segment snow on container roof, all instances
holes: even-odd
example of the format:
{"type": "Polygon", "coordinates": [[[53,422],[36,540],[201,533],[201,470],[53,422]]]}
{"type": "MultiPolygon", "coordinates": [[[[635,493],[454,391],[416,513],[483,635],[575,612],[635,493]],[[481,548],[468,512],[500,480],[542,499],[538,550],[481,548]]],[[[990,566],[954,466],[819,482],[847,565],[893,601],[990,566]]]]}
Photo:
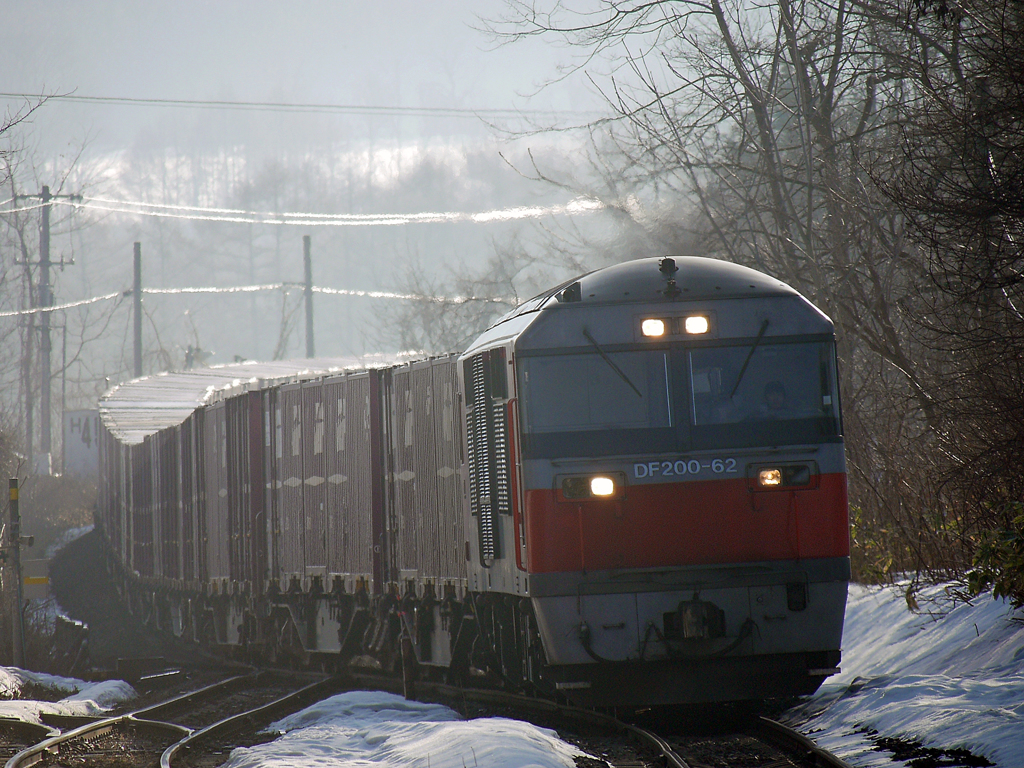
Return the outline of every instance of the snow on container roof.
{"type": "Polygon", "coordinates": [[[162,429],[180,424],[197,408],[225,397],[292,381],[302,381],[347,370],[360,370],[393,363],[392,359],[374,358],[324,358],[230,364],[177,372],[167,372],[137,379],[112,388],[99,401],[99,414],[103,424],[118,439],[125,444],[136,444],[162,429]]]}

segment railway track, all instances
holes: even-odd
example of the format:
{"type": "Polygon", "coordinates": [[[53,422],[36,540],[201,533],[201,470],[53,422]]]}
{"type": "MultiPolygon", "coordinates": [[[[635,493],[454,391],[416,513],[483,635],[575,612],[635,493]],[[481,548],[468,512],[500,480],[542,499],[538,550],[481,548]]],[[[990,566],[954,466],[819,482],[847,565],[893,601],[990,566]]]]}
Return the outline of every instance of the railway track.
{"type": "MultiPolygon", "coordinates": [[[[269,738],[260,732],[273,721],[335,693],[356,689],[379,689],[401,692],[397,681],[367,676],[319,677],[264,671],[233,677],[128,713],[81,724],[69,723],[62,733],[51,727],[0,720],[0,750],[7,768],[28,768],[32,766],[88,766],[128,768],[211,768],[221,764],[234,747],[250,746],[269,738]]],[[[754,716],[733,717],[725,726],[687,728],[684,721],[660,716],[656,723],[631,724],[607,714],[501,692],[419,683],[408,691],[410,698],[443,703],[469,716],[500,715],[526,720],[554,729],[593,757],[578,759],[579,768],[849,768],[845,763],[797,732],[773,720],[754,716]]]]}
{"type": "Polygon", "coordinates": [[[259,740],[256,734],[270,722],[326,696],[351,687],[344,679],[270,672],[255,673],[234,677],[129,713],[85,723],[59,733],[53,729],[35,730],[12,725],[1,733],[7,746],[5,768],[22,768],[54,766],[87,766],[129,768],[150,768],[202,764],[195,760],[195,745],[202,745],[201,757],[220,752],[224,746],[259,740]]]}
{"type": "Polygon", "coordinates": [[[466,714],[480,714],[476,707],[526,720],[555,729],[568,741],[575,743],[595,759],[578,761],[585,768],[850,768],[845,762],[818,746],[804,735],[772,719],[751,715],[731,716],[726,725],[695,727],[661,716],[656,725],[644,727],[601,713],[530,698],[488,691],[477,691],[422,684],[416,688],[417,698],[442,702],[466,714]]]}
{"type": "Polygon", "coordinates": [[[57,729],[43,725],[39,725],[15,719],[0,718],[0,759],[6,761],[21,750],[57,734],[57,729]]]}
{"type": "Polygon", "coordinates": [[[665,765],[679,768],[850,768],[845,762],[817,746],[810,739],[778,722],[764,717],[751,719],[735,731],[711,735],[674,735],[662,737],[648,731],[643,735],[653,747],[662,753],[665,765]]]}

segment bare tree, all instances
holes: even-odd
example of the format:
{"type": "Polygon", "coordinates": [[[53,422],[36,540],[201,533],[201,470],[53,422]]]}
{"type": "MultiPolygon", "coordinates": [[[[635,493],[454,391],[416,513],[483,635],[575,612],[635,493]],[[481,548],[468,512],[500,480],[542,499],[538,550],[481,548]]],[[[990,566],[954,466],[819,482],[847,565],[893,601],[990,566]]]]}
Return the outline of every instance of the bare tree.
{"type": "Polygon", "coordinates": [[[862,577],[884,578],[908,570],[940,566],[961,573],[970,550],[953,548],[961,534],[947,516],[934,469],[942,424],[932,387],[946,360],[927,351],[913,321],[926,300],[925,270],[914,245],[908,241],[906,218],[884,196],[871,172],[891,161],[906,116],[907,64],[892,57],[901,28],[893,25],[892,9],[848,0],[756,3],[743,0],[673,1],[606,0],[589,12],[574,13],[559,2],[549,7],[527,2],[510,2],[510,16],[491,28],[509,41],[528,36],[557,36],[584,54],[578,65],[606,94],[615,116],[597,128],[606,138],[599,146],[606,172],[605,189],[620,189],[620,210],[680,210],[679,200],[693,201],[700,215],[678,222],[632,216],[632,225],[663,233],[674,229],[699,234],[699,252],[747,264],[784,279],[824,309],[836,321],[842,370],[855,531],[855,566],[862,577]],[[628,205],[630,197],[648,201],[646,205],[628,205]]]}
{"type": "MultiPolygon", "coordinates": [[[[40,369],[39,336],[40,202],[35,194],[45,183],[57,197],[74,185],[76,192],[87,187],[90,181],[81,173],[80,161],[86,144],[57,162],[38,160],[26,138],[26,118],[46,101],[42,99],[28,105],[4,128],[0,153],[0,174],[10,207],[0,211],[0,306],[8,315],[0,320],[12,341],[0,356],[0,410],[8,427],[20,435],[21,450],[30,457],[40,417],[36,401],[44,372],[40,369]]],[[[83,386],[89,390],[85,402],[94,401],[97,378],[86,380],[84,350],[107,330],[117,306],[81,307],[74,311],[50,311],[50,326],[54,353],[49,374],[52,382],[72,383],[72,399],[78,399],[83,386]]],[[[52,205],[50,221],[51,266],[58,267],[49,273],[51,291],[59,292],[66,263],[63,249],[58,257],[56,245],[86,223],[68,207],[52,205]]],[[[51,398],[51,424],[60,425],[62,397],[51,398]]],[[[67,263],[74,264],[73,252],[67,254],[67,263]]],[[[55,431],[60,446],[59,425],[55,431]]]]}
{"type": "Polygon", "coordinates": [[[975,591],[990,586],[1024,606],[1024,260],[1021,244],[1024,233],[1024,8],[1017,2],[911,3],[892,16],[897,44],[890,55],[895,59],[912,52],[913,99],[907,101],[908,120],[901,134],[901,151],[893,157],[893,171],[881,185],[911,225],[910,235],[926,258],[929,288],[926,309],[918,318],[917,331],[943,360],[942,379],[933,383],[946,488],[964,545],[976,553],[972,585],[975,591]]]}

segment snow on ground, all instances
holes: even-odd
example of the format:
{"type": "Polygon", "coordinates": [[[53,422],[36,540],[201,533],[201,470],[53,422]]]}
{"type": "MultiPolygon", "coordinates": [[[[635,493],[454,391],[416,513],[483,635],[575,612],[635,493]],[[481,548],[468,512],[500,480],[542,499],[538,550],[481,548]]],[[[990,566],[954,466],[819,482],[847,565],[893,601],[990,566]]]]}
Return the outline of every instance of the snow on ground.
{"type": "Polygon", "coordinates": [[[270,729],[283,731],[284,735],[275,741],[250,748],[240,748],[233,751],[224,768],[282,768],[320,766],[385,766],[397,768],[569,768],[574,765],[573,756],[585,753],[559,739],[554,732],[519,721],[502,718],[480,718],[466,721],[445,706],[407,701],[403,697],[381,692],[349,692],[329,698],[272,725],[270,729]]]}
{"type": "Polygon", "coordinates": [[[47,702],[28,700],[0,700],[0,717],[13,718],[41,724],[40,714],[51,714],[91,716],[101,716],[117,705],[136,696],[136,692],[128,683],[119,680],[90,683],[78,679],[60,677],[8,667],[0,667],[0,698],[5,699],[18,696],[24,687],[34,685],[42,686],[68,693],[66,697],[56,702],[47,702]]]}
{"type": "MultiPolygon", "coordinates": [[[[1024,622],[1014,620],[1008,604],[983,597],[971,604],[946,605],[942,613],[909,612],[902,591],[851,585],[847,613],[842,674],[830,679],[817,694],[786,713],[785,719],[854,766],[875,768],[912,765],[876,748],[876,739],[887,737],[942,750],[966,749],[1001,768],[1024,768],[1024,622]]],[[[519,722],[495,718],[463,721],[452,711],[436,705],[417,704],[385,693],[349,693],[329,699],[274,725],[287,733],[275,742],[233,752],[228,768],[288,768],[292,766],[341,765],[398,768],[507,768],[572,766],[577,749],[557,739],[554,733],[519,722]]],[[[932,587],[918,597],[922,606],[939,604],[944,588],[932,587]]],[[[947,753],[932,765],[964,765],[947,753]]]]}
{"type": "MultiPolygon", "coordinates": [[[[1005,602],[983,597],[970,604],[959,603],[940,612],[910,612],[901,591],[851,585],[844,636],[843,673],[829,679],[818,693],[785,713],[784,719],[857,768],[910,766],[911,762],[893,761],[891,752],[876,750],[878,739],[893,738],[941,750],[965,749],[1001,768],[1024,768],[1024,615],[1013,613],[1005,602]]],[[[228,768],[290,768],[294,766],[354,765],[369,768],[560,768],[573,765],[578,749],[558,739],[554,732],[502,717],[463,720],[454,711],[438,705],[406,701],[401,697],[379,692],[352,692],[327,699],[273,725],[284,734],[274,742],[232,752],[228,768]]],[[[131,687],[121,681],[93,684],[0,667],[0,697],[14,695],[30,682],[69,692],[61,702],[0,701],[0,715],[39,722],[39,713],[98,714],[135,695],[131,687]]],[[[918,598],[921,606],[936,605],[944,593],[940,586],[926,589],[918,598]]],[[[932,765],[965,765],[948,755],[932,765]]]]}
{"type": "MultiPolygon", "coordinates": [[[[871,735],[918,742],[926,747],[943,750],[961,748],[984,757],[1000,768],[1022,768],[1024,759],[1024,614],[1014,614],[1006,602],[982,596],[970,604],[959,603],[938,613],[910,612],[901,591],[851,585],[844,632],[842,674],[829,679],[814,697],[788,712],[786,719],[853,766],[892,766],[891,753],[876,751],[871,735]]],[[[944,595],[943,587],[930,587],[918,597],[920,606],[932,605],[944,595]]]]}

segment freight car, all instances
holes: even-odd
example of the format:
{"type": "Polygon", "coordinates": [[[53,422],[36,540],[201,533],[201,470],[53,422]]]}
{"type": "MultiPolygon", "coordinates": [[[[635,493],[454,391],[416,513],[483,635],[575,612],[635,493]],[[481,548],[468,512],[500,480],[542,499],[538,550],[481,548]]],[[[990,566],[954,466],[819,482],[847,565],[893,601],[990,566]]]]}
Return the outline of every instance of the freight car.
{"type": "Polygon", "coordinates": [[[253,658],[398,669],[404,645],[405,671],[455,681],[475,681],[596,706],[641,706],[770,698],[812,693],[837,668],[850,569],[845,464],[832,322],[795,290],[759,272],[710,258],[639,259],[584,275],[520,305],[483,334],[461,355],[350,371],[331,361],[232,366],[150,377],[115,388],[102,401],[100,525],[135,607],[155,625],[200,643],[230,648],[253,658]]]}

